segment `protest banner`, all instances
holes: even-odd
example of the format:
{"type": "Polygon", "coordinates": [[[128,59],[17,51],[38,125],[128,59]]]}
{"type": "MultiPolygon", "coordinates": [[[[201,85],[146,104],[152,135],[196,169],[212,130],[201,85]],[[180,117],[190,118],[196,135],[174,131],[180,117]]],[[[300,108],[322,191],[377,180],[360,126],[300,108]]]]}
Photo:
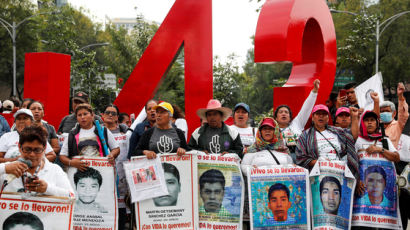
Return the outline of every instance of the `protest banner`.
{"type": "Polygon", "coordinates": [[[58,230],[72,230],[72,219],[73,206],[72,202],[68,199],[53,197],[41,196],[33,196],[26,199],[22,199],[20,194],[13,195],[4,193],[0,199],[0,227],[5,230],[20,229],[35,229],[58,230]]]}
{"type": "Polygon", "coordinates": [[[167,188],[164,176],[164,171],[162,167],[160,158],[148,159],[145,155],[143,156],[133,157],[130,162],[123,163],[126,179],[130,190],[132,203],[145,200],[164,195],[168,195],[167,188]]]}
{"type": "Polygon", "coordinates": [[[313,229],[350,229],[354,190],[356,182],[354,177],[344,161],[325,161],[319,160],[311,171],[310,176],[310,183],[312,198],[313,229]]]}
{"type": "Polygon", "coordinates": [[[378,72],[373,76],[356,87],[355,86],[355,91],[360,108],[364,108],[365,112],[367,110],[373,110],[374,104],[373,99],[372,99],[370,94],[373,92],[377,92],[379,97],[380,103],[384,101],[384,96],[382,83],[383,81],[381,72],[378,72]]]}
{"type": "Polygon", "coordinates": [[[213,154],[207,155],[202,152],[198,152],[198,167],[199,197],[198,201],[199,209],[199,229],[223,229],[238,230],[242,228],[242,221],[244,197],[244,183],[239,163],[241,159],[235,154],[226,154],[222,156],[219,154],[213,154]]]}
{"type": "Polygon", "coordinates": [[[135,204],[136,218],[136,225],[138,230],[153,229],[178,229],[189,230],[198,228],[197,177],[197,159],[195,154],[188,153],[182,156],[178,156],[175,154],[164,154],[158,155],[161,160],[164,172],[167,190],[169,194],[164,196],[160,196],[155,198],[138,202],[135,204]]]}
{"type": "Polygon", "coordinates": [[[118,157],[116,159],[116,165],[117,181],[118,203],[118,207],[121,208],[126,208],[125,202],[124,200],[128,190],[128,186],[126,181],[125,172],[123,166],[123,162],[127,162],[128,161],[127,157],[128,153],[129,141],[126,134],[124,134],[117,132],[119,133],[113,133],[114,138],[119,145],[120,147],[120,153],[118,157]]]}
{"type": "Polygon", "coordinates": [[[357,196],[354,201],[353,208],[352,226],[363,226],[379,228],[398,229],[402,228],[398,203],[398,198],[396,182],[396,170],[393,162],[387,160],[382,154],[378,153],[369,154],[364,150],[369,146],[365,146],[358,152],[360,160],[360,178],[366,190],[362,196],[357,196]]]}
{"type": "Polygon", "coordinates": [[[82,158],[87,164],[88,168],[84,171],[81,171],[76,168],[72,167],[69,168],[67,173],[70,181],[75,192],[76,201],[74,205],[73,220],[73,229],[85,229],[89,230],[93,229],[116,230],[117,226],[118,212],[117,193],[115,184],[116,180],[114,167],[109,163],[107,157],[82,158]]]}
{"type": "Polygon", "coordinates": [[[248,168],[248,188],[250,197],[251,229],[257,230],[280,229],[310,229],[310,202],[310,192],[308,184],[308,170],[301,167],[293,165],[277,165],[268,167],[266,166],[255,168],[248,168]]]}

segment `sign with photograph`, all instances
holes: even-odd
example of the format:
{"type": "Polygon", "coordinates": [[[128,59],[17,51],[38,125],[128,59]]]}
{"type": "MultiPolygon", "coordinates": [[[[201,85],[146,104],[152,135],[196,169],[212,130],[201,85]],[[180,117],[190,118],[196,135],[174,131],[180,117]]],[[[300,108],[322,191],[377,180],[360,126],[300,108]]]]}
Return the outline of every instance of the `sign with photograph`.
{"type": "Polygon", "coordinates": [[[36,229],[59,230],[70,230],[72,226],[72,219],[73,205],[71,201],[67,199],[62,199],[50,197],[41,197],[33,196],[23,200],[20,195],[15,195],[3,194],[0,200],[0,227],[5,230],[20,229],[36,229]]]}
{"type": "Polygon", "coordinates": [[[355,198],[353,206],[353,213],[352,226],[363,226],[379,228],[398,229],[402,228],[398,203],[398,198],[396,180],[396,170],[393,162],[387,160],[383,155],[378,153],[370,154],[363,150],[359,152],[360,164],[360,179],[364,186],[365,190],[364,194],[355,198]]]}
{"type": "Polygon", "coordinates": [[[275,165],[277,166],[252,168],[248,168],[248,188],[250,196],[251,229],[257,230],[278,229],[310,229],[310,199],[309,201],[310,193],[308,183],[308,173],[307,169],[298,166],[290,165],[275,165]]]}
{"type": "Polygon", "coordinates": [[[117,229],[118,209],[116,186],[116,180],[114,167],[109,163],[107,157],[96,157],[94,158],[83,158],[83,161],[87,162],[88,167],[83,171],[78,170],[77,168],[71,167],[67,170],[68,177],[75,191],[76,200],[74,205],[73,220],[73,229],[109,229],[113,230],[117,229]]]}
{"type": "Polygon", "coordinates": [[[127,162],[123,164],[126,177],[128,185],[130,190],[132,203],[153,198],[154,197],[162,196],[168,194],[163,171],[160,158],[148,159],[144,156],[139,156],[137,157],[133,157],[130,162],[127,162]]]}
{"type": "Polygon", "coordinates": [[[344,161],[318,161],[310,173],[310,183],[312,198],[313,229],[350,229],[353,198],[356,181],[349,169],[344,161]]]}
{"type": "Polygon", "coordinates": [[[242,221],[244,197],[244,182],[239,164],[240,160],[237,154],[226,154],[222,156],[219,154],[211,154],[207,155],[201,152],[198,155],[198,172],[199,194],[198,205],[199,203],[199,229],[242,229],[242,221]]]}
{"type": "Polygon", "coordinates": [[[156,157],[160,159],[166,184],[167,194],[150,199],[141,201],[135,204],[136,218],[136,225],[138,230],[153,229],[197,229],[198,225],[197,180],[197,158],[195,154],[188,153],[182,156],[178,156],[175,154],[162,154],[156,157]]]}

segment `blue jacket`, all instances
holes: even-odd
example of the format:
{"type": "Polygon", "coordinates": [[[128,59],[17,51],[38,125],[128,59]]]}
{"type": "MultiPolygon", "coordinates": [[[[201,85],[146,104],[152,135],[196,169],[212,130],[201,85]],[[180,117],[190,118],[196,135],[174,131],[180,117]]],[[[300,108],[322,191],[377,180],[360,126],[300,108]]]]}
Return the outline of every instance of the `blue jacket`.
{"type": "Polygon", "coordinates": [[[130,159],[134,152],[136,148],[140,138],[145,131],[151,128],[150,124],[148,120],[144,120],[144,121],[138,124],[133,131],[131,136],[130,139],[128,155],[128,159],[130,159]]]}
{"type": "Polygon", "coordinates": [[[4,117],[0,115],[0,137],[4,134],[8,132],[10,132],[10,128],[8,123],[4,117]]]}

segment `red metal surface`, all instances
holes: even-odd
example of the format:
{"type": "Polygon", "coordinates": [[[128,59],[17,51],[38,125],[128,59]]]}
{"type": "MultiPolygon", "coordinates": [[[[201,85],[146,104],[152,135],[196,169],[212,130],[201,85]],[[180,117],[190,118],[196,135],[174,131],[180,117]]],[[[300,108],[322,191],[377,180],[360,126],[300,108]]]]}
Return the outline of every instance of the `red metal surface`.
{"type": "Polygon", "coordinates": [[[282,87],[278,87],[274,89],[274,107],[283,104],[289,105],[295,115],[300,109],[304,100],[308,95],[313,86],[314,79],[318,78],[321,82],[318,98],[316,104],[320,103],[324,104],[332,89],[335,77],[337,52],[336,47],[336,36],[332,18],[326,2],[322,0],[267,0],[262,9],[259,17],[255,37],[255,63],[269,63],[285,61],[293,63],[292,71],[286,84],[282,87]]]}
{"type": "Polygon", "coordinates": [[[170,11],[158,30],[125,84],[121,92],[114,103],[118,106],[120,110],[129,114],[134,113],[138,114],[144,105],[146,101],[153,97],[157,88],[167,73],[182,46],[184,47],[185,61],[185,112],[189,130],[189,136],[200,124],[198,116],[196,114],[196,110],[200,108],[206,107],[208,100],[212,98],[213,93],[212,88],[212,14],[212,0],[176,0],[170,11]]]}
{"type": "Polygon", "coordinates": [[[71,58],[69,55],[47,52],[40,53],[25,53],[25,67],[24,90],[24,98],[32,98],[40,101],[44,104],[45,114],[44,120],[53,125],[57,129],[62,118],[69,113],[70,78],[70,68],[71,58]]]}

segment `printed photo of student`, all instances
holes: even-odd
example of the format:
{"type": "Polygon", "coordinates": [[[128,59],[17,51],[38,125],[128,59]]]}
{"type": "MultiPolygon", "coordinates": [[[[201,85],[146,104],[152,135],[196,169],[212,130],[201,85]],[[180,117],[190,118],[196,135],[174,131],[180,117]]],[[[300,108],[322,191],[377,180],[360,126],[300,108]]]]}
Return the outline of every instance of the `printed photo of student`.
{"type": "Polygon", "coordinates": [[[222,204],[225,192],[225,185],[226,181],[223,173],[219,170],[211,169],[204,172],[199,178],[200,194],[203,204],[199,207],[199,211],[200,215],[206,215],[206,213],[212,213],[216,214],[221,217],[225,216],[229,216],[231,215],[228,210],[225,209],[222,204]]]}
{"type": "Polygon", "coordinates": [[[162,163],[162,166],[164,170],[164,174],[167,187],[168,191],[169,194],[164,196],[157,197],[153,199],[155,207],[156,206],[157,207],[176,206],[178,201],[178,197],[181,190],[180,175],[178,170],[174,165],[167,163],[162,163]]]}
{"type": "Polygon", "coordinates": [[[75,212],[86,212],[109,213],[101,204],[95,201],[101,188],[103,177],[102,179],[101,173],[97,170],[88,166],[85,171],[78,170],[74,175],[74,182],[76,191],[76,195],[77,199],[75,203],[75,212]]]}
{"type": "Polygon", "coordinates": [[[3,222],[2,229],[5,230],[44,230],[44,226],[41,220],[35,215],[31,213],[25,212],[17,212],[7,217],[7,219],[3,222]]]}
{"type": "Polygon", "coordinates": [[[273,217],[267,219],[263,226],[270,226],[275,224],[279,222],[283,222],[288,221],[288,222],[295,221],[294,218],[288,215],[288,211],[292,205],[292,204],[290,200],[290,193],[289,189],[283,184],[281,183],[276,183],[270,187],[268,193],[268,208],[272,213],[273,217]]]}
{"type": "Polygon", "coordinates": [[[337,215],[338,211],[341,201],[342,187],[338,179],[334,177],[330,176],[325,176],[320,183],[320,199],[325,213],[330,214],[337,215]]]}

